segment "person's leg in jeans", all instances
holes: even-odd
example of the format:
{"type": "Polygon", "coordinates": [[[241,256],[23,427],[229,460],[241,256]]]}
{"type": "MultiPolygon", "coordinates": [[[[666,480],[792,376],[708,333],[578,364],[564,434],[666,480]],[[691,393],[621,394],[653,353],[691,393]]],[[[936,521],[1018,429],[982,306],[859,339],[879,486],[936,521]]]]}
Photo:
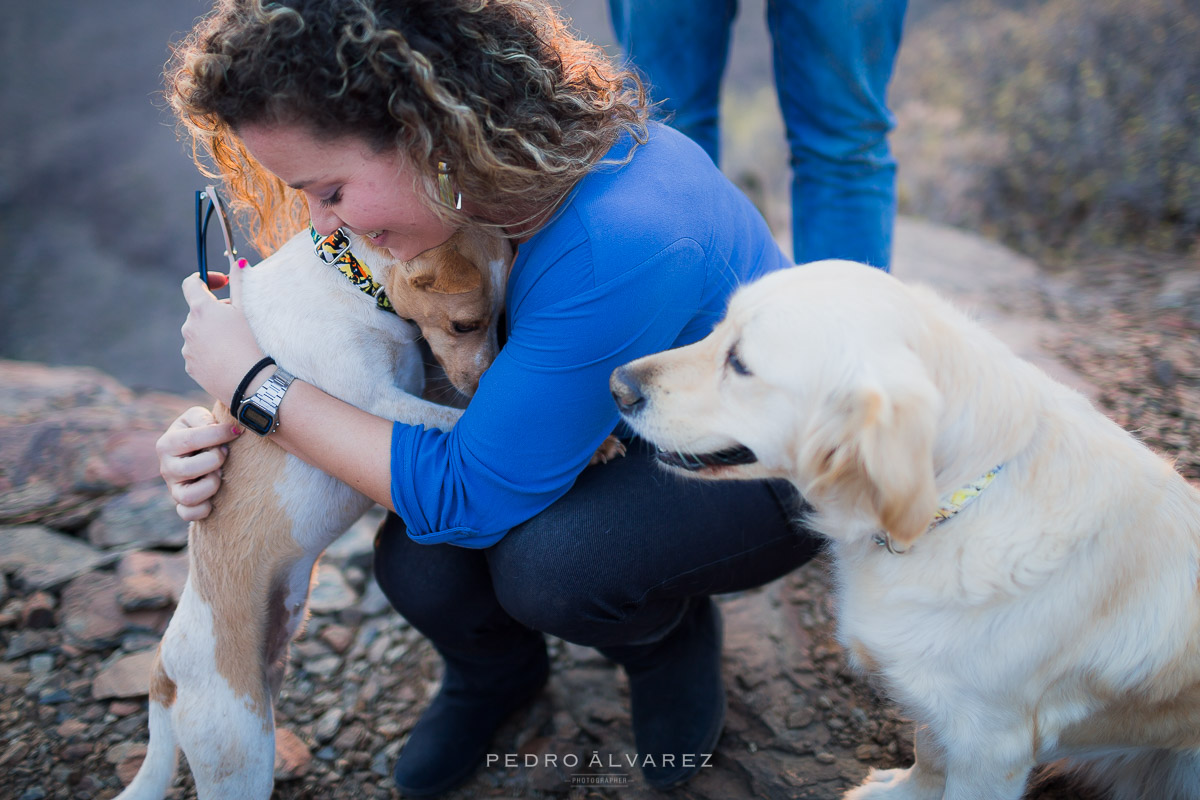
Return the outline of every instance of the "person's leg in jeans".
{"type": "Polygon", "coordinates": [[[537,517],[513,529],[488,555],[493,583],[503,608],[526,625],[576,643],[595,647],[625,668],[629,678],[633,728],[639,754],[654,756],[655,766],[642,769],[648,783],[662,789],[684,782],[699,770],[701,753],[711,753],[722,730],[725,696],[720,670],[721,620],[710,596],[763,585],[813,558],[820,544],[793,521],[801,512],[795,493],[786,483],[744,482],[703,482],[668,474],[655,463],[651,446],[636,440],[625,458],[583,473],[571,492],[537,517]]]}
{"type": "Polygon", "coordinates": [[[737,0],[609,0],[610,17],[617,41],[627,58],[644,78],[652,101],[659,102],[669,124],[687,135],[703,147],[715,163],[719,164],[719,93],[728,53],[732,24],[737,12],[737,0]]]}
{"type": "Polygon", "coordinates": [[[375,575],[383,591],[401,614],[434,645],[445,663],[441,688],[412,732],[394,772],[397,787],[404,796],[422,797],[442,794],[471,776],[485,755],[494,732],[506,717],[529,702],[544,684],[550,670],[543,636],[513,620],[498,604],[492,587],[486,552],[447,545],[420,545],[408,538],[402,520],[390,513],[376,536],[375,575]]]}
{"type": "Polygon", "coordinates": [[[895,166],[886,138],[895,121],[886,105],[886,92],[901,39],[906,0],[768,0],[768,26],[772,36],[775,77],[790,150],[793,173],[792,204],[794,259],[798,264],[827,258],[848,258],[888,270],[896,209],[895,166]]]}
{"type": "Polygon", "coordinates": [[[513,529],[501,542],[485,551],[468,551],[448,545],[422,546],[409,541],[398,519],[382,528],[377,542],[376,576],[395,607],[434,643],[466,690],[443,702],[444,688],[412,734],[396,768],[403,787],[445,785],[450,774],[465,778],[478,763],[496,726],[517,704],[526,702],[543,680],[541,630],[580,644],[596,646],[629,672],[635,733],[640,753],[675,756],[673,766],[646,771],[647,780],[660,787],[688,779],[699,767],[683,768],[681,754],[711,752],[723,722],[724,694],[720,674],[720,618],[708,595],[759,586],[808,561],[820,545],[793,522],[800,507],[789,486],[756,482],[700,482],[669,475],[655,464],[650,447],[635,441],[626,457],[585,471],[570,492],[537,517],[513,529]],[[457,743],[439,752],[438,744],[457,743]]]}

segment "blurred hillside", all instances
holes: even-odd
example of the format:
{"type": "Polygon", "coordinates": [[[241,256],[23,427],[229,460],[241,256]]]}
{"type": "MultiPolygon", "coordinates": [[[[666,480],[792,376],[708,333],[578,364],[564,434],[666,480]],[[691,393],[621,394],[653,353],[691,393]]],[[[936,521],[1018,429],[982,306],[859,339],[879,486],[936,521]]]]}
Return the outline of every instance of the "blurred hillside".
{"type": "Polygon", "coordinates": [[[1116,247],[1200,256],[1200,3],[1195,0],[921,0],[915,3],[890,100],[899,120],[893,143],[900,162],[902,211],[983,232],[1044,261],[1066,262],[1116,247]]]}
{"type": "MultiPolygon", "coordinates": [[[[892,138],[899,159],[902,212],[986,233],[1040,257],[1062,258],[1096,247],[1120,246],[1189,252],[1200,230],[1200,0],[910,0],[906,36],[892,93],[899,124],[892,138]]],[[[0,357],[101,368],[134,389],[195,390],[180,365],[178,328],[186,311],[177,284],[194,269],[192,193],[201,183],[158,96],[167,47],[210,5],[204,0],[132,0],[119,6],[46,0],[13,5],[0,36],[0,233],[8,247],[0,268],[0,357]]],[[[758,204],[782,242],[788,240],[787,157],[773,90],[762,0],[744,0],[736,29],[724,97],[725,170],[758,204]]],[[[564,9],[584,34],[612,48],[605,0],[565,0],[564,9]]]]}

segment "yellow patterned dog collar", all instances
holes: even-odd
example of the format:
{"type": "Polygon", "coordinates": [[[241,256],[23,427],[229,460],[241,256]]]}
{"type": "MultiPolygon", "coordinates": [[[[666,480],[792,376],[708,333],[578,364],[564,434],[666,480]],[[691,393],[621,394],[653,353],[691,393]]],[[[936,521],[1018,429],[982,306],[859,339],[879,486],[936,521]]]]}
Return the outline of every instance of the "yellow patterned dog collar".
{"type": "Polygon", "coordinates": [[[316,253],[324,263],[334,266],[353,284],[361,291],[374,299],[378,308],[393,313],[395,311],[382,286],[374,280],[369,268],[355,257],[350,250],[350,241],[341,227],[328,236],[322,238],[310,222],[310,234],[313,239],[316,253]]]}
{"type": "MultiPolygon", "coordinates": [[[[926,532],[934,528],[952,518],[973,502],[991,484],[1005,465],[1001,464],[995,467],[976,480],[957,490],[944,500],[935,513],[933,519],[926,532]]],[[[901,554],[908,551],[897,549],[894,545],[889,535],[885,532],[876,535],[874,539],[876,544],[887,549],[890,553],[901,554]]]]}

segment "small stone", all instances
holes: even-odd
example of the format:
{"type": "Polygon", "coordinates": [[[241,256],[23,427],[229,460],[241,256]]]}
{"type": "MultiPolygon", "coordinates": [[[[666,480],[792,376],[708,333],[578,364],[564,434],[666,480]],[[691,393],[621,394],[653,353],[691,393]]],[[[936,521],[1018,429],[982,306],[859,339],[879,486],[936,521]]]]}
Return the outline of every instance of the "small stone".
{"type": "Polygon", "coordinates": [[[0,756],[0,767],[18,764],[22,762],[29,753],[30,747],[28,743],[22,740],[19,740],[12,743],[0,756]]]}
{"type": "Polygon", "coordinates": [[[381,751],[372,758],[370,768],[372,773],[385,777],[390,777],[392,774],[392,767],[393,759],[386,751],[381,751]]]}
{"type": "Polygon", "coordinates": [[[366,741],[368,736],[367,730],[358,722],[343,729],[336,737],[333,742],[333,746],[338,752],[353,753],[359,750],[366,741]]]}
{"type": "Polygon", "coordinates": [[[391,608],[390,602],[375,580],[370,580],[366,582],[366,587],[362,597],[359,601],[358,608],[367,616],[378,616],[388,612],[391,608]]]}
{"type": "Polygon", "coordinates": [[[80,761],[91,755],[94,749],[94,745],[89,742],[77,742],[68,745],[61,750],[61,755],[64,760],[70,762],[80,761]]]}
{"type": "Polygon", "coordinates": [[[10,661],[32,653],[38,653],[54,648],[60,641],[58,630],[51,630],[38,630],[24,631],[13,636],[5,653],[5,659],[10,661]]]}
{"type": "Polygon", "coordinates": [[[856,748],[855,755],[858,760],[865,762],[873,762],[881,759],[883,755],[883,751],[878,745],[868,744],[864,744],[856,748]]]}
{"type": "Polygon", "coordinates": [[[124,717],[137,712],[141,710],[142,706],[140,703],[120,700],[114,700],[109,706],[109,712],[118,717],[124,717]]]}
{"type": "Polygon", "coordinates": [[[156,657],[155,651],[150,650],[128,655],[119,655],[109,659],[101,668],[93,683],[92,690],[93,698],[99,700],[113,698],[141,697],[147,694],[153,665],[156,657]]]}
{"type": "Polygon", "coordinates": [[[139,551],[124,555],[117,567],[117,576],[120,581],[117,594],[120,605],[127,611],[163,608],[177,604],[186,583],[188,571],[187,553],[173,554],[139,551]]]}
{"type": "Polygon", "coordinates": [[[833,754],[826,751],[823,751],[816,754],[815,757],[817,761],[823,764],[830,765],[836,763],[837,759],[833,754]]]}
{"type": "Polygon", "coordinates": [[[67,739],[81,735],[87,730],[87,724],[77,719],[69,719],[60,724],[56,729],[56,733],[62,738],[67,739]]]}
{"type": "Polygon", "coordinates": [[[124,786],[132,782],[140,769],[145,758],[147,750],[145,745],[134,745],[116,765],[116,774],[124,786]]]}
{"type": "Polygon", "coordinates": [[[806,707],[794,710],[788,714],[786,721],[787,728],[794,730],[804,728],[811,724],[815,718],[815,713],[810,707],[806,707]]]}
{"type": "Polygon", "coordinates": [[[323,559],[337,566],[352,566],[367,570],[374,561],[374,542],[383,514],[372,509],[355,523],[349,530],[331,544],[325,551],[323,559]]]}
{"type": "Polygon", "coordinates": [[[29,673],[34,676],[41,676],[46,675],[53,671],[57,660],[55,655],[51,653],[42,653],[30,657],[29,673]]]}
{"type": "Polygon", "coordinates": [[[116,765],[131,758],[136,758],[140,759],[144,757],[147,751],[147,745],[130,742],[121,742],[109,748],[105,753],[105,761],[112,765],[116,765]]]}
{"type": "Polygon", "coordinates": [[[126,493],[118,495],[106,502],[87,530],[88,541],[99,547],[114,548],[136,545],[143,547],[183,547],[187,541],[188,523],[179,518],[175,505],[162,481],[156,481],[147,485],[137,487],[126,493]]]}
{"type": "Polygon", "coordinates": [[[341,667],[342,663],[342,659],[335,655],[330,654],[305,663],[304,668],[306,672],[324,678],[328,678],[336,674],[341,667]]]}
{"type": "Polygon", "coordinates": [[[43,591],[37,591],[26,598],[21,613],[21,627],[25,629],[41,629],[53,627],[55,623],[55,613],[56,604],[53,596],[43,591]]]}
{"type": "Polygon", "coordinates": [[[332,708],[327,711],[319,718],[314,727],[314,737],[320,744],[326,744],[333,740],[341,726],[344,715],[344,711],[338,708],[332,708]]]}
{"type": "Polygon", "coordinates": [[[306,773],[312,760],[311,752],[301,739],[289,730],[282,728],[277,728],[275,732],[275,779],[279,781],[286,781],[293,780],[302,776],[306,773]]]}
{"type": "Polygon", "coordinates": [[[24,792],[17,800],[44,800],[47,796],[46,791],[40,787],[32,787],[24,792]]]}
{"type": "Polygon", "coordinates": [[[309,608],[313,614],[332,614],[352,606],[357,601],[357,596],[345,579],[341,571],[335,565],[322,563],[317,570],[317,582],[310,595],[309,608]]]}
{"type": "Polygon", "coordinates": [[[0,527],[0,572],[15,572],[22,583],[32,589],[52,589],[76,577],[112,562],[117,558],[117,554],[105,553],[79,540],[41,526],[22,526],[0,527]]]}
{"type": "Polygon", "coordinates": [[[89,575],[72,581],[64,590],[61,612],[61,627],[69,641],[86,648],[103,648],[116,644],[128,626],[128,621],[122,612],[117,597],[119,582],[114,575],[89,575]]]}
{"type": "Polygon", "coordinates": [[[1159,358],[1153,362],[1152,375],[1156,384],[1165,388],[1171,387],[1176,381],[1176,371],[1171,361],[1159,358]]]}
{"type": "Polygon", "coordinates": [[[353,642],[355,633],[352,629],[344,625],[332,624],[324,627],[318,637],[337,653],[344,654],[353,642]]]}
{"type": "Polygon", "coordinates": [[[39,701],[42,705],[57,705],[62,703],[71,702],[74,698],[66,689],[53,689],[40,694],[39,701]]]}

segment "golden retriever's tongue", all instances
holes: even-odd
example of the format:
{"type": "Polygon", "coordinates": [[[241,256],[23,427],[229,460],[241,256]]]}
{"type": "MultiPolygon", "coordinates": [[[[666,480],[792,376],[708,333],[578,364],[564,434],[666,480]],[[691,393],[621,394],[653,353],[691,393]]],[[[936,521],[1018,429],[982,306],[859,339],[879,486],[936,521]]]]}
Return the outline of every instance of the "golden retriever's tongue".
{"type": "Polygon", "coordinates": [[[665,464],[690,471],[698,471],[705,468],[746,464],[757,462],[757,456],[748,448],[739,445],[718,452],[705,454],[696,454],[680,453],[659,448],[656,452],[656,458],[665,464]]]}

